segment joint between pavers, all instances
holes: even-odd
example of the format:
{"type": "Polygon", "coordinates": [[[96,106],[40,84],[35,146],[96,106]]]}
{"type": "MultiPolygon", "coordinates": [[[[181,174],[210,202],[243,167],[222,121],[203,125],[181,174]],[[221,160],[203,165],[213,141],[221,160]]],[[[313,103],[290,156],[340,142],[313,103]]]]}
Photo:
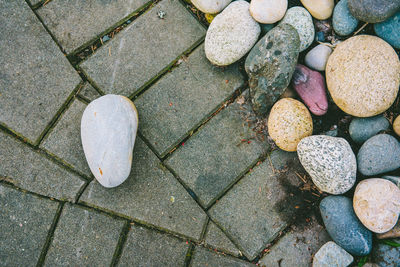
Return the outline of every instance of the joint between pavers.
{"type": "Polygon", "coordinates": [[[31,6],[32,9],[36,10],[42,7],[43,6],[44,6],[54,0],[42,0],[40,1],[36,4],[31,6]]]}
{"type": "Polygon", "coordinates": [[[88,74],[87,72],[78,65],[75,66],[75,67],[78,72],[79,73],[84,77],[84,81],[85,80],[101,95],[105,95],[105,93],[101,89],[96,83],[88,74]]]}
{"type": "Polygon", "coordinates": [[[123,250],[127,240],[129,231],[130,231],[130,222],[126,220],[125,224],[122,229],[120,235],[112,260],[111,264],[109,265],[112,267],[117,266],[118,263],[121,257],[122,253],[123,250]]]}
{"type": "Polygon", "coordinates": [[[208,26],[209,25],[207,25],[194,13],[190,7],[190,6],[194,7],[193,5],[188,3],[183,0],[179,0],[179,1],[192,16],[202,25],[203,28],[207,30],[208,26]]]}
{"type": "Polygon", "coordinates": [[[7,186],[21,192],[25,194],[30,194],[35,196],[36,197],[53,201],[61,203],[61,202],[65,202],[64,200],[60,200],[55,198],[44,195],[39,194],[35,192],[29,191],[25,189],[18,187],[19,186],[15,184],[11,178],[0,176],[0,184],[7,186]]]}
{"type": "Polygon", "coordinates": [[[3,123],[1,121],[0,123],[0,131],[2,131],[16,139],[32,148],[33,149],[35,149],[35,146],[33,141],[25,137],[21,134],[11,129],[11,127],[9,127],[3,123]]]}

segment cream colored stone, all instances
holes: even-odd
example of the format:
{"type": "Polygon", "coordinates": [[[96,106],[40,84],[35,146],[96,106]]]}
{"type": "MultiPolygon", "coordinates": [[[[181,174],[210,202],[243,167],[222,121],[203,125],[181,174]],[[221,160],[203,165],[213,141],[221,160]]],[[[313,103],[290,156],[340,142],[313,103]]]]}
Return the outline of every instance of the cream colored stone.
{"type": "Polygon", "coordinates": [[[301,2],[305,8],[309,11],[314,18],[321,20],[328,19],[332,14],[334,6],[334,0],[301,0],[301,2]]]}
{"type": "Polygon", "coordinates": [[[205,13],[211,14],[215,14],[220,12],[233,0],[191,0],[192,4],[201,11],[205,13]]]}
{"type": "Polygon", "coordinates": [[[313,130],[313,122],[309,111],[300,101],[290,98],[284,98],[275,103],[275,104],[272,108],[268,120],[268,129],[270,137],[274,140],[277,146],[283,150],[288,151],[296,151],[297,145],[303,138],[311,135],[313,130]]]}
{"type": "Polygon", "coordinates": [[[398,136],[400,136],[400,115],[398,116],[397,116],[393,123],[393,129],[398,136]]]}
{"type": "Polygon", "coordinates": [[[351,115],[359,117],[370,117],[381,113],[387,110],[393,103],[398,93],[400,80],[400,63],[397,55],[393,48],[387,43],[378,37],[367,35],[360,35],[348,39],[338,45],[328,60],[326,68],[326,77],[328,89],[336,105],[345,112],[351,115]]]}
{"type": "Polygon", "coordinates": [[[260,23],[267,24],[271,24],[276,22],[282,19],[287,9],[288,4],[288,0],[252,0],[250,4],[250,13],[254,19],[260,23]]]}
{"type": "Polygon", "coordinates": [[[385,233],[392,229],[397,223],[400,211],[400,189],[393,183],[387,180],[379,178],[372,178],[370,179],[365,179],[358,184],[355,190],[353,201],[354,210],[357,216],[364,226],[376,233],[385,233]]]}
{"type": "Polygon", "coordinates": [[[376,235],[378,239],[398,238],[400,238],[400,221],[398,221],[398,222],[394,228],[393,228],[389,231],[385,233],[379,234],[376,235]]]}

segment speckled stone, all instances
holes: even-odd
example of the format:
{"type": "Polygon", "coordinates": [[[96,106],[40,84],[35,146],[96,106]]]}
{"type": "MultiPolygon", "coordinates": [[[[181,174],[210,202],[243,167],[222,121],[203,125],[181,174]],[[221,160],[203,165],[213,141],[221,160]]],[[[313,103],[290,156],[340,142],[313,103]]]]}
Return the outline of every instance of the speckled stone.
{"type": "Polygon", "coordinates": [[[338,35],[345,36],[350,34],[356,29],[358,24],[358,20],[351,14],[349,9],[348,8],[348,0],[342,0],[334,7],[332,22],[334,30],[338,35]]]}
{"type": "MultiPolygon", "coordinates": [[[[400,247],[396,247],[385,244],[378,242],[374,248],[373,252],[372,253],[372,257],[375,263],[380,267],[396,267],[400,266],[400,247]]],[[[396,239],[392,241],[400,244],[400,239],[396,239]]]]}
{"type": "Polygon", "coordinates": [[[305,59],[305,64],[309,67],[315,70],[320,71],[325,71],[326,66],[328,59],[332,52],[332,50],[329,46],[322,44],[320,44],[312,49],[306,54],[305,59]]]}
{"type": "Polygon", "coordinates": [[[334,0],[301,0],[301,2],[306,9],[310,12],[313,17],[319,20],[324,20],[329,18],[332,14],[332,13],[334,6],[334,0]]]}
{"type": "Polygon", "coordinates": [[[348,252],[354,255],[361,256],[367,255],[371,252],[372,246],[372,232],[367,229],[359,220],[354,212],[351,199],[344,196],[328,196],[321,201],[320,206],[321,215],[325,225],[326,229],[333,240],[340,246],[348,252]]]}
{"type": "Polygon", "coordinates": [[[217,1],[213,0],[191,0],[192,4],[201,11],[205,13],[214,14],[221,12],[232,0],[221,0],[217,1]]]}
{"type": "Polygon", "coordinates": [[[100,184],[106,187],[114,187],[119,185],[126,180],[131,170],[133,155],[133,149],[135,141],[138,124],[138,115],[134,104],[126,97],[115,95],[105,95],[91,102],[86,108],[82,116],[81,125],[81,136],[83,149],[90,169],[93,174],[100,184]]]}
{"type": "Polygon", "coordinates": [[[359,172],[366,176],[370,176],[379,174],[391,171],[396,169],[400,167],[400,145],[398,141],[392,136],[385,134],[379,134],[367,140],[361,147],[357,155],[357,160],[358,168],[359,172]]]}
{"type": "Polygon", "coordinates": [[[394,47],[398,49],[400,49],[400,11],[397,12],[397,13],[388,19],[383,22],[374,24],[374,29],[376,34],[381,38],[386,41],[394,47]]]}
{"type": "Polygon", "coordinates": [[[262,116],[266,116],[271,106],[278,100],[280,96],[285,90],[289,84],[296,65],[299,53],[300,43],[299,36],[295,28],[287,24],[282,24],[275,27],[264,36],[254,47],[246,58],[245,69],[249,77],[250,94],[252,99],[253,108],[255,112],[262,116]]]}
{"type": "Polygon", "coordinates": [[[400,63],[397,55],[393,48],[387,43],[378,37],[367,35],[359,35],[350,38],[339,44],[329,58],[326,68],[326,77],[328,89],[336,105],[345,112],[351,115],[359,117],[370,117],[381,113],[387,110],[393,103],[398,93],[400,80],[400,63]]]}
{"type": "Polygon", "coordinates": [[[297,31],[299,35],[300,39],[300,52],[305,50],[311,45],[314,40],[315,31],[314,26],[311,15],[306,9],[302,7],[297,6],[289,9],[287,11],[280,23],[285,23],[289,24],[294,27],[297,31]]]}
{"type": "Polygon", "coordinates": [[[259,25],[251,16],[249,10],[249,4],[245,1],[235,1],[225,8],[223,12],[216,16],[208,28],[205,40],[205,50],[206,56],[210,61],[212,63],[219,66],[225,66],[234,63],[247,53],[257,41],[261,30],[259,25]]]}
{"type": "Polygon", "coordinates": [[[372,178],[361,181],[356,187],[353,200],[354,211],[362,223],[370,230],[376,233],[384,233],[392,229],[396,225],[400,212],[400,189],[390,181],[379,178],[372,178]]]}
{"type": "Polygon", "coordinates": [[[276,103],[271,110],[268,120],[268,131],[270,136],[275,142],[278,147],[286,151],[296,151],[297,145],[302,139],[312,134],[313,128],[313,124],[311,116],[307,109],[300,101],[290,98],[283,98],[276,103]]]}
{"type": "Polygon", "coordinates": [[[375,236],[379,239],[397,238],[400,238],[400,219],[397,224],[389,231],[384,233],[378,234],[375,236]]]}
{"type": "Polygon", "coordinates": [[[314,257],[312,266],[315,267],[326,267],[339,266],[337,267],[345,266],[349,266],[353,261],[354,260],[352,255],[351,255],[342,248],[332,241],[329,241],[329,242],[323,245],[318,251],[315,255],[314,257]]]}
{"type": "Polygon", "coordinates": [[[288,0],[252,0],[250,4],[250,13],[255,20],[260,23],[268,24],[274,23],[282,19],[287,9],[288,4],[288,0]]]}
{"type": "Polygon", "coordinates": [[[351,122],[349,128],[349,132],[350,136],[354,142],[358,143],[362,143],[380,132],[388,129],[390,125],[388,120],[382,115],[366,118],[354,118],[351,122]]]}
{"type": "Polygon", "coordinates": [[[396,13],[400,8],[400,1],[396,0],[348,0],[348,6],[353,16],[362,21],[371,23],[375,23],[384,21],[396,13]]]}
{"type": "Polygon", "coordinates": [[[393,129],[398,136],[400,136],[400,115],[398,116],[397,116],[393,123],[393,129]]]}
{"type": "Polygon", "coordinates": [[[308,172],[316,186],[323,191],[332,194],[342,194],[351,189],[355,182],[357,169],[356,158],[349,144],[345,139],[338,137],[334,137],[323,135],[315,135],[313,136],[307,137],[300,141],[297,148],[297,151],[300,161],[307,172],[308,172]]]}

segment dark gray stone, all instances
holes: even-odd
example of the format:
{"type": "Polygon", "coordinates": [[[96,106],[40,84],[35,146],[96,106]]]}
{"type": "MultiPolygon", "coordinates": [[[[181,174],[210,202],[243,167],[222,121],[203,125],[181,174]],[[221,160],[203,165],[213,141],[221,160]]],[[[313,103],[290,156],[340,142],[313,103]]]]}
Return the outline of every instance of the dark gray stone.
{"type": "Polygon", "coordinates": [[[81,80],[79,76],[59,49],[25,1],[12,1],[2,0],[0,6],[0,86],[1,90],[0,101],[0,123],[25,137],[32,143],[37,143],[42,133],[71,93],[81,80]]]}
{"type": "MultiPolygon", "coordinates": [[[[396,247],[381,243],[382,242],[377,242],[377,243],[374,247],[372,254],[373,259],[375,263],[376,263],[381,267],[396,267],[400,266],[400,247],[396,247]]],[[[391,241],[400,244],[400,239],[395,239],[391,241]]]]}
{"type": "Polygon", "coordinates": [[[383,22],[375,24],[374,25],[374,29],[376,34],[395,48],[400,49],[400,11],[397,12],[397,13],[388,19],[383,22]]]}
{"type": "Polygon", "coordinates": [[[194,191],[198,198],[200,203],[205,207],[209,206],[253,164],[255,164],[259,157],[266,152],[268,145],[254,140],[249,143],[241,140],[248,140],[254,136],[254,132],[246,125],[240,114],[239,104],[233,103],[214,117],[171,156],[167,159],[166,164],[170,166],[189,188],[194,191]]]}
{"type": "Polygon", "coordinates": [[[44,266],[110,266],[112,259],[115,250],[124,224],[124,220],[116,219],[92,210],[88,210],[68,203],[66,203],[63,209],[59,220],[50,246],[46,256],[44,266]]]}
{"type": "Polygon", "coordinates": [[[151,0],[118,0],[110,1],[92,0],[82,1],[76,0],[70,1],[56,0],[52,0],[37,11],[44,23],[52,33],[68,54],[82,46],[87,45],[89,41],[96,38],[100,38],[102,33],[107,30],[115,28],[122,20],[134,14],[139,9],[151,0]]]}
{"type": "Polygon", "coordinates": [[[345,36],[350,34],[356,29],[358,24],[358,20],[351,14],[349,9],[348,6],[348,0],[340,0],[334,8],[332,20],[333,27],[335,31],[338,35],[345,36]]]}
{"type": "Polygon", "coordinates": [[[379,134],[369,139],[363,144],[358,153],[357,157],[357,161],[358,169],[363,175],[370,176],[379,174],[391,171],[396,169],[400,167],[400,145],[397,139],[392,136],[385,134],[379,134]]]}
{"type": "Polygon", "coordinates": [[[296,29],[287,24],[280,24],[267,33],[252,49],[246,59],[245,66],[246,71],[249,76],[249,84],[254,110],[261,115],[266,116],[269,109],[279,98],[289,84],[297,62],[300,46],[300,39],[296,29]]]}
{"type": "Polygon", "coordinates": [[[237,256],[241,255],[241,253],[238,249],[226,235],[211,221],[210,220],[205,237],[205,243],[221,251],[237,256]]]}
{"type": "Polygon", "coordinates": [[[65,112],[50,133],[44,140],[41,146],[51,154],[59,158],[68,165],[89,177],[91,176],[91,172],[86,161],[82,146],[80,133],[81,119],[83,112],[87,105],[76,99],[75,99],[69,108],[65,112]]]}
{"type": "Polygon", "coordinates": [[[80,65],[87,74],[103,92],[123,95],[128,96],[136,92],[147,83],[149,82],[186,50],[192,47],[202,39],[206,31],[199,23],[178,0],[163,0],[149,11],[141,16],[126,28],[119,34],[96,51],[97,52],[80,65]],[[166,12],[165,19],[160,19],[157,14],[160,10],[166,12]]]}
{"type": "Polygon", "coordinates": [[[73,201],[80,189],[84,185],[84,181],[75,174],[68,171],[59,165],[50,160],[41,153],[34,151],[26,145],[12,137],[0,132],[0,179],[3,177],[8,181],[19,187],[33,192],[62,200],[68,200],[73,201]]]}
{"type": "Polygon", "coordinates": [[[182,61],[180,65],[172,70],[172,72],[166,75],[137,99],[135,103],[139,111],[140,130],[146,138],[162,157],[165,155],[197,126],[221,106],[233,93],[238,88],[243,85],[244,80],[238,69],[237,63],[225,69],[217,68],[210,63],[205,56],[204,51],[204,45],[201,45],[186,59],[182,61]]]}
{"type": "Polygon", "coordinates": [[[354,142],[358,143],[362,143],[377,134],[381,131],[384,131],[388,129],[390,125],[388,120],[382,115],[366,118],[354,118],[351,122],[349,128],[349,133],[354,142]]]}
{"type": "Polygon", "coordinates": [[[105,188],[99,184],[96,180],[92,182],[84,192],[80,200],[86,204],[108,210],[119,214],[166,230],[172,232],[187,236],[194,239],[200,239],[201,232],[206,219],[206,215],[203,211],[167,169],[163,167],[158,159],[144,143],[138,136],[137,136],[133,154],[133,160],[131,173],[127,180],[119,186],[114,188],[105,188]]]}
{"type": "Polygon", "coordinates": [[[36,266],[47,238],[48,232],[55,217],[58,206],[57,202],[42,198],[13,189],[7,186],[0,185],[0,266],[36,266]]]}
{"type": "Polygon", "coordinates": [[[400,1],[396,0],[349,0],[348,5],[349,9],[353,16],[362,21],[371,23],[375,23],[384,21],[396,13],[400,8],[400,1]]]}
{"type": "Polygon", "coordinates": [[[361,256],[368,255],[372,248],[372,233],[366,228],[362,224],[357,217],[353,209],[352,201],[348,198],[344,196],[328,196],[321,201],[320,206],[321,215],[323,219],[326,229],[333,240],[340,246],[348,252],[354,255],[361,256]]]}
{"type": "Polygon", "coordinates": [[[101,96],[97,91],[97,90],[93,88],[90,84],[91,83],[85,83],[83,87],[79,90],[79,96],[80,96],[89,102],[90,102],[100,97],[101,96]]]}
{"type": "Polygon", "coordinates": [[[255,265],[235,258],[212,252],[205,248],[201,247],[196,247],[190,266],[191,267],[205,267],[203,266],[212,267],[250,267],[255,265]]]}
{"type": "Polygon", "coordinates": [[[121,266],[128,266],[143,267],[156,266],[165,267],[169,266],[173,267],[184,266],[185,257],[189,247],[189,244],[174,237],[159,233],[153,230],[149,230],[139,226],[132,225],[132,227],[130,231],[118,265],[121,266]]]}

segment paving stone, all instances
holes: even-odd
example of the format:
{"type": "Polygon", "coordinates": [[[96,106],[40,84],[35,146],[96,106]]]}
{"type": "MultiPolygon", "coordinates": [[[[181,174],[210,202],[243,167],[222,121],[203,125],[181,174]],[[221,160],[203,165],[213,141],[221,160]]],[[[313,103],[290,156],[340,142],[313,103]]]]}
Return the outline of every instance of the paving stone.
{"type": "Polygon", "coordinates": [[[112,211],[122,215],[169,231],[187,236],[197,240],[199,239],[206,219],[206,215],[203,211],[173,176],[170,172],[163,167],[158,159],[139,137],[137,136],[133,155],[134,155],[131,173],[127,180],[121,185],[115,188],[104,188],[95,180],[90,184],[81,197],[81,201],[89,205],[112,211]]]}
{"type": "Polygon", "coordinates": [[[75,174],[70,172],[38,152],[34,151],[25,144],[0,131],[0,179],[4,178],[18,187],[43,195],[63,200],[73,201],[80,189],[84,185],[84,181],[75,174]]]}
{"type": "Polygon", "coordinates": [[[295,212],[295,206],[300,206],[302,202],[301,196],[296,195],[292,192],[292,188],[297,188],[300,184],[299,180],[292,170],[288,170],[286,166],[299,166],[296,153],[284,152],[280,150],[275,150],[270,156],[271,163],[268,159],[255,168],[241,180],[223,197],[209,210],[209,215],[231,238],[248,259],[253,260],[278,234],[282,230],[290,223],[295,212]],[[270,165],[273,164],[274,170],[270,165]]]}
{"type": "Polygon", "coordinates": [[[311,217],[310,223],[300,226],[295,226],[291,227],[290,231],[280,238],[276,244],[270,248],[271,251],[267,254],[263,256],[259,262],[259,266],[274,267],[290,267],[294,266],[303,267],[307,267],[311,266],[313,255],[327,242],[331,240],[325,229],[316,221],[315,217],[311,217]]]}
{"type": "Polygon", "coordinates": [[[92,210],[88,210],[72,204],[66,203],[63,209],[54,234],[53,238],[45,259],[45,266],[110,266],[114,252],[117,246],[122,229],[125,223],[123,220],[115,219],[92,210]]]}
{"type": "Polygon", "coordinates": [[[244,267],[255,266],[255,265],[232,257],[219,254],[212,252],[205,248],[200,247],[196,247],[190,266],[193,267],[205,267],[203,266],[212,267],[244,267]]]}
{"type": "Polygon", "coordinates": [[[229,253],[235,256],[239,256],[240,255],[240,251],[238,249],[226,235],[211,221],[210,220],[205,237],[205,243],[219,250],[224,252],[229,253]]]}
{"type": "Polygon", "coordinates": [[[97,50],[95,54],[90,57],[80,65],[84,71],[96,84],[102,90],[106,93],[118,94],[128,96],[136,92],[140,88],[154,77],[185,51],[201,40],[205,34],[205,30],[200,24],[183,6],[178,0],[163,0],[149,11],[138,18],[127,27],[114,38],[97,50]],[[163,10],[167,15],[161,20],[156,13],[163,10]]]}
{"type": "Polygon", "coordinates": [[[16,1],[0,0],[0,78],[0,122],[28,139],[32,143],[36,142],[41,134],[71,93],[81,81],[79,76],[62,53],[25,1],[16,1]]]}
{"type": "Polygon", "coordinates": [[[76,99],[74,99],[72,104],[65,112],[57,123],[55,127],[45,139],[41,145],[41,147],[62,160],[75,169],[89,177],[91,176],[91,172],[88,166],[82,146],[80,131],[81,117],[86,106],[87,105],[76,99]]]}
{"type": "Polygon", "coordinates": [[[205,207],[209,206],[253,164],[255,164],[259,157],[265,153],[268,147],[267,144],[255,141],[249,142],[251,143],[241,141],[250,138],[255,134],[246,126],[241,116],[238,104],[233,103],[219,113],[194,135],[170,157],[165,161],[197,196],[201,204],[205,207]]]}
{"type": "Polygon", "coordinates": [[[169,266],[173,267],[184,266],[185,257],[189,247],[189,244],[174,237],[159,233],[153,230],[146,229],[139,226],[133,226],[129,233],[128,237],[119,262],[119,266],[135,266],[139,267],[160,266],[166,267],[169,266]]]}
{"type": "Polygon", "coordinates": [[[81,88],[79,92],[79,96],[80,96],[90,102],[100,97],[101,96],[97,91],[97,90],[93,88],[90,84],[91,83],[85,83],[83,87],[81,88]]]}
{"type": "Polygon", "coordinates": [[[204,45],[201,45],[184,61],[176,68],[166,75],[136,100],[135,103],[139,111],[139,119],[141,123],[141,132],[154,147],[160,155],[164,156],[168,152],[205,119],[218,109],[219,106],[232,95],[234,91],[243,85],[244,80],[238,69],[238,65],[234,65],[224,70],[213,66],[207,59],[204,52],[204,45]]]}
{"type": "Polygon", "coordinates": [[[6,186],[0,185],[0,266],[36,266],[47,238],[48,233],[55,217],[58,206],[57,202],[46,199],[40,198],[31,194],[24,193],[6,186]]]}

